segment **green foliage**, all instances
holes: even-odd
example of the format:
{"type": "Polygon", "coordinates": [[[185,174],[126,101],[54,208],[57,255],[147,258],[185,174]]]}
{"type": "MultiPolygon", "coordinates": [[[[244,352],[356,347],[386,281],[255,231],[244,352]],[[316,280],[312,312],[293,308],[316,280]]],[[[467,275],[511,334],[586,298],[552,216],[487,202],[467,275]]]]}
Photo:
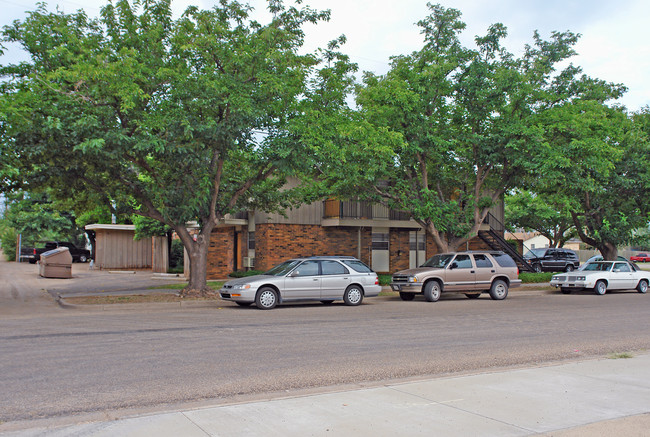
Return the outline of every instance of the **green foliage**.
{"type": "Polygon", "coordinates": [[[4,256],[7,261],[16,261],[16,247],[18,234],[15,229],[7,225],[5,221],[1,219],[0,224],[0,244],[2,252],[4,256]]]}
{"type": "MultiPolygon", "coordinates": [[[[3,41],[20,44],[31,57],[28,63],[0,66],[0,74],[8,79],[0,84],[1,144],[3,175],[12,187],[50,187],[58,198],[95,200],[98,205],[116,205],[120,213],[143,215],[172,227],[187,247],[191,264],[190,288],[205,289],[205,271],[198,259],[206,257],[211,230],[226,215],[249,209],[275,211],[300,203],[308,188],[283,189],[287,176],[302,174],[309,161],[295,158],[305,155],[303,145],[288,133],[302,115],[300,108],[312,93],[311,77],[322,76],[336,89],[335,78],[327,71],[319,72],[316,54],[302,54],[305,25],[329,19],[329,13],[306,8],[285,7],[280,1],[269,1],[270,21],[264,25],[249,18],[250,8],[236,1],[222,0],[208,11],[191,6],[177,19],[173,18],[169,1],[134,2],[119,0],[102,8],[100,18],[89,19],[83,11],[72,14],[50,13],[43,3],[23,21],[17,21],[3,30],[3,41]],[[199,237],[195,241],[184,226],[191,220],[199,224],[199,237]]],[[[103,209],[94,216],[107,217],[103,209]]]]}
{"type": "Polygon", "coordinates": [[[380,285],[385,286],[390,285],[390,284],[392,280],[392,275],[388,274],[378,274],[379,282],[380,285]]]}
{"type": "Polygon", "coordinates": [[[170,227],[159,221],[146,217],[134,215],[133,218],[133,223],[135,226],[134,240],[140,240],[144,238],[149,238],[153,236],[166,236],[171,229],[170,227]]]}
{"type": "Polygon", "coordinates": [[[562,247],[565,242],[576,235],[568,202],[566,196],[556,193],[547,193],[540,195],[521,190],[516,190],[505,197],[505,221],[510,230],[521,227],[527,231],[537,231],[551,241],[551,247],[562,247]]]}
{"type": "Polygon", "coordinates": [[[174,238],[171,243],[170,257],[169,261],[170,269],[179,270],[183,273],[184,261],[184,247],[181,241],[174,238]]]}
{"type": "Polygon", "coordinates": [[[521,272],[519,275],[519,279],[521,279],[523,283],[541,283],[550,282],[550,281],[555,273],[553,272],[531,273],[527,272],[521,272]]]}

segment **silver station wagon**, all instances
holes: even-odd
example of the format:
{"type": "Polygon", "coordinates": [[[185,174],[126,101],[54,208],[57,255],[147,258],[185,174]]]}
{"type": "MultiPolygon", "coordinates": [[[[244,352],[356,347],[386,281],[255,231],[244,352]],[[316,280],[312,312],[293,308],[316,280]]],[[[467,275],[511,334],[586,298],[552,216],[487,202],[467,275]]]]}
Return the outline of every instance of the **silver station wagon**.
{"type": "Polygon", "coordinates": [[[343,300],[345,304],[353,306],[361,304],[364,298],[377,296],[381,290],[377,274],[361,261],[353,257],[339,256],[316,257],[300,258],[288,260],[261,275],[242,278],[226,282],[219,291],[222,299],[234,302],[241,306],[247,306],[255,303],[259,309],[271,309],[281,302],[308,300],[316,300],[328,304],[338,300],[343,300]]]}

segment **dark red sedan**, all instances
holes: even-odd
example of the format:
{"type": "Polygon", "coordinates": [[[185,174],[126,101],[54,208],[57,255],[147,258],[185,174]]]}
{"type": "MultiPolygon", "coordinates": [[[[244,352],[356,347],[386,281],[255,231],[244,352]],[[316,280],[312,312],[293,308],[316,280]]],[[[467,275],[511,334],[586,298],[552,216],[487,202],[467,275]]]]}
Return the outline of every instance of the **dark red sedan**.
{"type": "Polygon", "coordinates": [[[630,257],[630,260],[634,262],[650,262],[650,254],[646,253],[640,253],[630,257]]]}

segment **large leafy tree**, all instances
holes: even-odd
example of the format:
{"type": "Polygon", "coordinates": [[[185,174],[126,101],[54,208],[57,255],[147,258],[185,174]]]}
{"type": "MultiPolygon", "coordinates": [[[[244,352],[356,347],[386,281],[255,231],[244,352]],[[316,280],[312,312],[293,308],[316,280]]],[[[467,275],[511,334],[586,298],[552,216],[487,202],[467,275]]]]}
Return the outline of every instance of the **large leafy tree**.
{"type": "Polygon", "coordinates": [[[540,168],[545,177],[536,182],[537,190],[543,193],[560,193],[568,202],[574,225],[581,240],[599,250],[605,259],[616,259],[619,245],[635,243],[636,230],[647,227],[650,209],[646,200],[650,194],[650,170],[647,164],[650,157],[650,146],[647,135],[643,130],[643,111],[632,118],[622,108],[607,106],[606,100],[620,95],[622,87],[583,77],[576,85],[582,92],[562,102],[545,113],[544,127],[547,143],[545,164],[540,168]]]}
{"type": "Polygon", "coordinates": [[[505,196],[505,224],[512,229],[521,228],[538,232],[549,240],[551,247],[562,247],[568,240],[576,235],[572,217],[566,200],[564,196],[551,194],[543,196],[523,190],[517,190],[505,196]]]}
{"type": "Polygon", "coordinates": [[[407,211],[428,233],[441,251],[454,250],[476,234],[490,210],[507,190],[517,186],[534,174],[534,163],[530,158],[540,144],[540,131],[533,121],[536,109],[553,83],[552,76],[558,64],[573,54],[572,46],[578,37],[570,33],[554,33],[550,41],[544,41],[535,33],[534,46],[527,46],[523,58],[517,59],[502,47],[501,41],[506,35],[506,29],[500,24],[492,25],[485,36],[476,38],[476,50],[461,46],[459,34],[465,27],[459,11],[429,4],[432,14],[418,23],[424,37],[423,49],[408,55],[393,57],[390,72],[382,76],[366,73],[363,85],[358,91],[358,102],[365,117],[374,125],[401,134],[402,142],[393,148],[393,160],[366,193],[394,208],[407,211]]]}
{"type": "Polygon", "coordinates": [[[250,208],[271,210],[288,206],[292,200],[292,190],[282,190],[284,176],[300,164],[300,144],[290,140],[284,131],[301,113],[296,108],[309,92],[309,80],[319,63],[316,55],[299,53],[304,38],[303,25],[328,19],[330,13],[284,6],[280,0],[269,0],[270,22],[263,25],[249,18],[250,8],[235,1],[222,0],[210,11],[189,7],[179,19],[173,20],[168,0],[131,3],[121,0],[103,7],[100,19],[89,19],[82,10],[74,14],[50,13],[42,5],[25,19],[3,29],[4,41],[17,42],[30,54],[30,62],[2,67],[2,131],[3,178],[14,187],[50,186],[59,196],[73,198],[89,190],[108,204],[127,205],[132,212],[157,220],[176,230],[190,257],[190,280],[186,292],[206,292],[207,251],[211,232],[227,214],[250,208]],[[200,232],[193,237],[186,228],[187,221],[198,221],[200,232]]]}

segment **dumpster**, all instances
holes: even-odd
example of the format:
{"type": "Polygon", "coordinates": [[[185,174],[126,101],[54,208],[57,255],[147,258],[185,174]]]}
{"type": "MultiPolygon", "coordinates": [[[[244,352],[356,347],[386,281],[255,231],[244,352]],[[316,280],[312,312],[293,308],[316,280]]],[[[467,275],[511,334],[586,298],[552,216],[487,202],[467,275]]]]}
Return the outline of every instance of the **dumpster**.
{"type": "Polygon", "coordinates": [[[39,275],[48,278],[72,278],[71,271],[72,257],[67,247],[59,247],[42,253],[40,257],[39,266],[39,275]]]}

